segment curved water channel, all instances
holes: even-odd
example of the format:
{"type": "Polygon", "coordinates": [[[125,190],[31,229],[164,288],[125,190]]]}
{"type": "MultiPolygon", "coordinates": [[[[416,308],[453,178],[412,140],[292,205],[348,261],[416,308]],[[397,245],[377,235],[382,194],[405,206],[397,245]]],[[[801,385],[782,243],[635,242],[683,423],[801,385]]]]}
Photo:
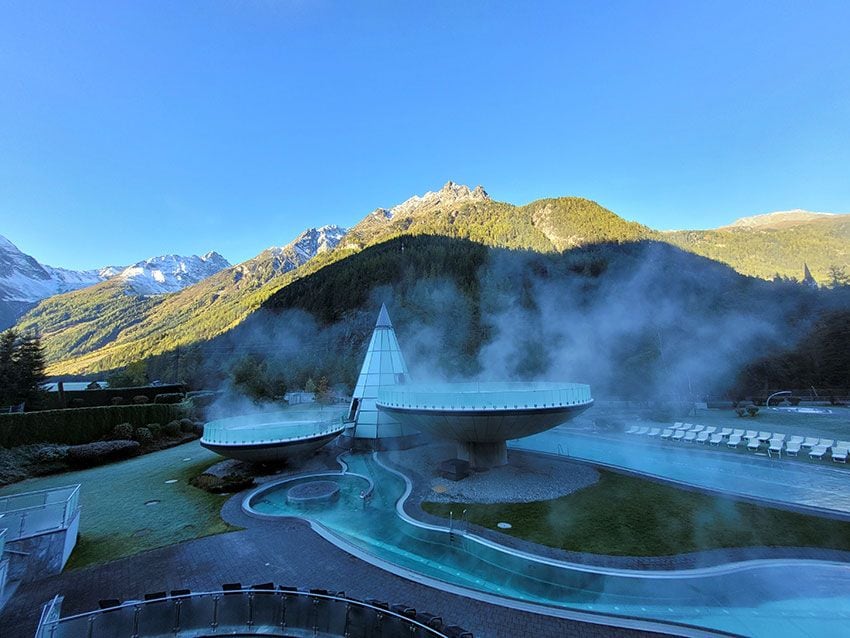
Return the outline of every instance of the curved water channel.
{"type": "Polygon", "coordinates": [[[673,623],[688,633],[687,626],[750,636],[817,636],[845,634],[850,622],[850,565],[834,562],[803,560],[758,560],[701,569],[673,571],[628,571],[566,563],[512,551],[475,537],[408,520],[399,506],[410,490],[404,478],[368,455],[346,455],[350,472],[372,479],[372,493],[350,479],[340,479],[344,488],[339,500],[322,507],[303,508],[288,502],[285,494],[292,486],[311,477],[297,477],[261,487],[245,499],[244,508],[262,515],[298,516],[321,526],[346,545],[378,560],[437,581],[492,596],[565,610],[673,623]]]}

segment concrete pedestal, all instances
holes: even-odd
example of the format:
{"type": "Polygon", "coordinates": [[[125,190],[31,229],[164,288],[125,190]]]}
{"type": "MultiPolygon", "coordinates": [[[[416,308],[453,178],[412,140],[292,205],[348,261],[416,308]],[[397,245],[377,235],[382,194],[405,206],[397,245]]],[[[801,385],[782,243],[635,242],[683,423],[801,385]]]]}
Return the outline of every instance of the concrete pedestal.
{"type": "Polygon", "coordinates": [[[507,464],[507,449],[505,441],[497,442],[462,442],[458,441],[458,458],[469,462],[471,468],[479,470],[505,465],[507,464]]]}

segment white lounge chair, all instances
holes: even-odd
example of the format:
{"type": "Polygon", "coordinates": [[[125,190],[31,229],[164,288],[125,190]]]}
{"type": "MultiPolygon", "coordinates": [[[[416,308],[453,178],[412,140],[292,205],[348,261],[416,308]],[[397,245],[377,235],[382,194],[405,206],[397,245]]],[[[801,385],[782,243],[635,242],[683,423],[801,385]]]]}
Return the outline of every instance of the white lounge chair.
{"type": "Polygon", "coordinates": [[[722,442],[724,438],[723,435],[719,434],[712,434],[709,441],[711,445],[718,445],[722,442]]]}
{"type": "Polygon", "coordinates": [[[694,442],[696,438],[697,435],[698,434],[692,431],[687,431],[684,436],[684,440],[690,442],[694,442]]]}
{"type": "Polygon", "coordinates": [[[721,437],[726,437],[730,436],[733,432],[733,428],[722,428],[720,432],[721,437]]]}
{"type": "Polygon", "coordinates": [[[743,438],[744,434],[745,434],[745,430],[741,429],[734,429],[732,434],[743,438]]]}
{"type": "Polygon", "coordinates": [[[765,442],[771,439],[771,433],[769,432],[760,431],[758,434],[758,439],[763,442],[765,442]]]}
{"type": "Polygon", "coordinates": [[[701,425],[695,425],[692,429],[692,431],[697,433],[702,432],[705,428],[705,426],[701,425]]]}
{"type": "Polygon", "coordinates": [[[838,462],[846,464],[847,460],[848,452],[848,448],[844,447],[831,447],[831,455],[833,462],[838,462]]]}
{"type": "Polygon", "coordinates": [[[670,439],[673,434],[674,430],[672,429],[664,429],[660,435],[661,440],[662,439],[670,439]]]}
{"type": "Polygon", "coordinates": [[[749,440],[756,438],[758,438],[758,432],[753,430],[747,430],[745,435],[743,437],[749,440]]]}
{"type": "Polygon", "coordinates": [[[731,448],[736,448],[741,442],[741,436],[733,434],[729,438],[728,443],[727,441],[727,446],[731,448]]]}
{"type": "Polygon", "coordinates": [[[651,428],[647,434],[648,436],[653,437],[657,436],[660,434],[661,430],[660,428],[651,428]]]}
{"type": "Polygon", "coordinates": [[[811,458],[822,459],[825,454],[827,450],[827,447],[818,445],[812,448],[809,454],[811,458]]]}
{"type": "Polygon", "coordinates": [[[771,440],[775,440],[784,441],[786,436],[785,434],[777,433],[773,433],[771,437],[770,438],[771,440]]]}
{"type": "Polygon", "coordinates": [[[679,422],[675,422],[671,427],[670,429],[676,430],[681,428],[684,424],[685,423],[679,422]]]}
{"type": "Polygon", "coordinates": [[[696,442],[701,443],[706,443],[708,440],[710,435],[707,432],[703,431],[698,433],[696,438],[696,442]]]}
{"type": "Polygon", "coordinates": [[[650,428],[648,427],[640,427],[636,433],[638,435],[643,435],[647,434],[650,428]]]}
{"type": "Polygon", "coordinates": [[[635,425],[633,425],[628,428],[625,433],[628,434],[634,434],[638,432],[639,426],[635,425]]]}
{"type": "Polygon", "coordinates": [[[831,439],[820,439],[818,445],[820,447],[826,447],[828,448],[833,446],[835,442],[831,439]]]}
{"type": "Polygon", "coordinates": [[[781,453],[783,448],[784,442],[781,440],[775,439],[771,439],[769,442],[768,453],[769,457],[773,455],[771,453],[775,452],[781,459],[781,453]]]}
{"type": "Polygon", "coordinates": [[[815,437],[806,437],[804,441],[801,444],[802,447],[809,448],[813,448],[817,446],[819,439],[815,437]]]}
{"type": "Polygon", "coordinates": [[[713,426],[709,426],[705,428],[704,432],[710,435],[716,432],[717,431],[717,427],[713,426]]]}
{"type": "Polygon", "coordinates": [[[685,432],[681,430],[676,430],[673,434],[671,438],[674,440],[678,441],[683,439],[685,435],[685,432]]]}
{"type": "Polygon", "coordinates": [[[761,442],[757,437],[749,439],[747,446],[748,449],[752,451],[756,451],[760,448],[761,442]]]}
{"type": "Polygon", "coordinates": [[[789,441],[786,445],[786,455],[790,456],[797,457],[800,451],[801,447],[801,441],[789,441]]]}
{"type": "Polygon", "coordinates": [[[850,449],[850,441],[844,441],[840,440],[836,442],[836,447],[839,447],[846,448],[850,449]]]}
{"type": "Polygon", "coordinates": [[[803,444],[801,443],[805,440],[803,436],[793,435],[788,439],[789,444],[790,443],[798,443],[803,444]]]}

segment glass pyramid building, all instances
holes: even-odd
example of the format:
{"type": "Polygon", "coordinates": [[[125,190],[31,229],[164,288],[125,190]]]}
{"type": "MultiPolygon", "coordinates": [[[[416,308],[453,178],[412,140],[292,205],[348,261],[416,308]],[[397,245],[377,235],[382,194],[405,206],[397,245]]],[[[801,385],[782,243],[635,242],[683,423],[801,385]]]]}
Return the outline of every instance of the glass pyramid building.
{"type": "Polygon", "coordinates": [[[376,401],[380,389],[409,381],[409,373],[385,305],[382,305],[363,363],[353,396],[348,416],[349,422],[353,423],[347,434],[355,439],[355,443],[366,444],[373,448],[403,447],[418,434],[416,430],[401,424],[393,415],[377,410],[376,401]]]}

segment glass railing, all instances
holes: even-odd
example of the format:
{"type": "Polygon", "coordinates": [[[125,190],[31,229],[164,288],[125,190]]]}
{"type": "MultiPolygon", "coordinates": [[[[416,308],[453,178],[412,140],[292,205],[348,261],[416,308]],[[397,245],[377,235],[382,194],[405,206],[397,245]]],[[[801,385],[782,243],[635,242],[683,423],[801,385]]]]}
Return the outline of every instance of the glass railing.
{"type": "Polygon", "coordinates": [[[550,382],[475,382],[469,383],[420,384],[397,385],[379,389],[377,405],[388,407],[440,410],[487,410],[553,408],[587,404],[592,401],[590,386],[583,384],[566,384],[550,382]]]}
{"type": "Polygon", "coordinates": [[[330,415],[322,415],[318,413],[314,415],[300,414],[298,419],[294,419],[292,414],[280,412],[227,418],[211,421],[205,424],[201,442],[216,445],[244,445],[304,440],[340,432],[344,426],[340,411],[335,411],[330,415]]]}
{"type": "Polygon", "coordinates": [[[79,508],[79,484],[64,487],[27,493],[0,498],[0,529],[6,529],[6,540],[10,541],[29,537],[48,532],[65,529],[70,525],[79,508]]]}
{"type": "MultiPolygon", "coordinates": [[[[346,598],[342,595],[298,591],[258,590],[201,593],[143,601],[129,601],[114,608],[61,618],[62,598],[58,596],[45,606],[36,633],[36,638],[111,638],[118,636],[215,635],[281,635],[446,637],[431,615],[421,621],[414,618],[417,610],[409,609],[397,612],[382,605],[346,598]]],[[[450,635],[467,636],[471,634],[454,632],[450,635]]]]}

